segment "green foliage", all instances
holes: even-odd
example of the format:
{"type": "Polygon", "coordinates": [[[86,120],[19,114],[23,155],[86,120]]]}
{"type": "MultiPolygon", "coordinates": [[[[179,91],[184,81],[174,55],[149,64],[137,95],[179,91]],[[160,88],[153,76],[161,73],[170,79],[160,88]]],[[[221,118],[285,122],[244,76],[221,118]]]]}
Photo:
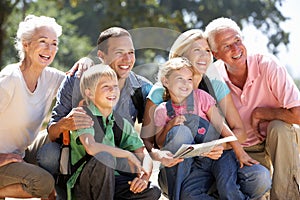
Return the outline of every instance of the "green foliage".
{"type": "Polygon", "coordinates": [[[294,80],[296,85],[297,85],[297,86],[300,91],[300,79],[295,79],[297,80],[294,80]]]}
{"type": "MultiPolygon", "coordinates": [[[[217,17],[223,16],[232,18],[241,26],[246,23],[250,23],[257,27],[264,34],[269,37],[269,48],[273,53],[277,53],[277,46],[281,44],[287,45],[289,42],[289,34],[280,28],[280,23],[288,19],[282,15],[278,8],[285,0],[112,0],[71,0],[67,1],[61,0],[28,0],[24,1],[10,0],[2,0],[0,10],[0,26],[1,30],[0,39],[0,47],[2,40],[5,44],[3,55],[0,48],[0,67],[4,64],[11,63],[15,58],[16,53],[14,52],[12,39],[17,29],[17,25],[27,14],[32,13],[36,15],[45,15],[55,17],[59,23],[63,26],[63,34],[60,39],[59,52],[52,66],[62,69],[70,68],[75,61],[81,57],[88,55],[92,48],[96,48],[96,41],[100,32],[105,29],[112,26],[120,26],[133,31],[140,28],[151,27],[164,28],[178,33],[191,28],[199,28],[204,29],[208,22],[217,17]],[[5,37],[1,40],[2,33],[6,33],[5,37]]],[[[168,54],[166,47],[160,49],[148,48],[144,47],[137,50],[137,64],[153,61],[159,54],[166,58],[168,54]]],[[[166,37],[157,38],[160,43],[165,42],[166,37]]],[[[145,35],[145,42],[150,39],[145,35]]],[[[171,39],[165,43],[169,44],[171,39]]]]}
{"type": "Polygon", "coordinates": [[[242,27],[244,22],[253,24],[255,26],[270,39],[268,46],[271,52],[277,54],[278,52],[277,48],[279,44],[287,45],[289,42],[289,34],[280,28],[280,22],[283,22],[288,19],[282,15],[278,8],[284,0],[192,0],[188,1],[176,0],[161,0],[160,4],[170,9],[170,13],[181,11],[185,11],[189,16],[185,21],[189,28],[199,28],[203,29],[212,19],[223,16],[232,18],[234,20],[242,27]]]}
{"type": "Polygon", "coordinates": [[[60,24],[63,28],[63,33],[59,40],[59,50],[56,57],[51,66],[59,69],[63,71],[66,71],[73,66],[74,63],[80,58],[88,54],[92,47],[89,37],[85,36],[80,36],[78,33],[78,26],[74,25],[74,21],[81,17],[84,14],[81,12],[73,13],[68,9],[64,9],[58,6],[60,2],[50,1],[46,3],[42,0],[38,0],[30,3],[26,6],[27,8],[24,13],[20,13],[20,9],[14,9],[13,13],[9,18],[7,22],[7,32],[9,36],[9,40],[5,40],[5,46],[10,47],[5,50],[3,56],[4,59],[2,60],[3,66],[11,63],[18,62],[17,52],[14,48],[14,39],[18,26],[19,22],[23,20],[24,16],[31,14],[38,15],[36,16],[45,15],[55,18],[58,24],[60,24]]]}

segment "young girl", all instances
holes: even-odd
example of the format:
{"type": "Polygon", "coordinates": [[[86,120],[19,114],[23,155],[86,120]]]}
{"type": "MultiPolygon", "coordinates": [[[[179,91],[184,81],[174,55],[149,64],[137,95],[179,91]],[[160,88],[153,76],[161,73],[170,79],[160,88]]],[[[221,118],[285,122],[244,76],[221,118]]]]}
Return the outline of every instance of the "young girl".
{"type": "MultiPolygon", "coordinates": [[[[158,78],[166,89],[165,96],[166,102],[161,103],[155,110],[154,117],[156,128],[156,143],[162,148],[170,151],[174,154],[183,143],[201,143],[214,139],[218,139],[219,135],[214,131],[210,132],[208,127],[201,127],[202,124],[209,121],[223,137],[234,135],[224,121],[215,105],[215,100],[209,94],[202,90],[197,89],[193,91],[193,77],[194,73],[192,64],[185,58],[179,57],[170,59],[159,71],[158,78]]],[[[236,184],[237,178],[237,170],[239,166],[233,150],[227,150],[218,158],[212,159],[199,154],[199,157],[185,159],[183,163],[178,164],[183,165],[177,173],[177,166],[166,169],[168,179],[176,176],[173,191],[169,191],[169,195],[174,199],[197,199],[201,198],[206,199],[214,199],[207,194],[210,187],[215,179],[220,199],[246,199],[247,197],[239,190],[239,186],[236,184]]]]}

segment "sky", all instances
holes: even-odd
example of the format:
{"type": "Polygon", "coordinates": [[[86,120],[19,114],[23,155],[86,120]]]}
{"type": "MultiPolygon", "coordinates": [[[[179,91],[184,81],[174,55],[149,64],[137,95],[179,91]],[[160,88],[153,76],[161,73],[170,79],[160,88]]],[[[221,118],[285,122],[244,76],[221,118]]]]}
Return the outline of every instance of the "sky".
{"type": "MultiPolygon", "coordinates": [[[[299,0],[285,0],[279,8],[284,16],[289,17],[291,19],[279,25],[287,32],[290,32],[290,42],[287,49],[284,45],[279,48],[280,52],[277,56],[281,62],[285,65],[290,75],[294,78],[300,79],[300,56],[299,52],[300,48],[300,28],[299,24],[300,18],[299,6],[299,0]]],[[[253,26],[249,26],[243,30],[244,36],[244,40],[249,49],[250,50],[255,49],[259,49],[264,52],[268,51],[266,46],[267,42],[267,38],[258,30],[256,30],[253,26]]]]}

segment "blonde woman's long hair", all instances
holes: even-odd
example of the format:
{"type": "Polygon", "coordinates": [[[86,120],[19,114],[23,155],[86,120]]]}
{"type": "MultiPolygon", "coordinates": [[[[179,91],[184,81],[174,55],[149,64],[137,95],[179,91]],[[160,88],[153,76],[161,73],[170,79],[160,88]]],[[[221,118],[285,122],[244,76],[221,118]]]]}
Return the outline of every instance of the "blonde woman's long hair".
{"type": "Polygon", "coordinates": [[[206,38],[203,31],[199,29],[192,29],[184,32],[180,35],[178,37],[173,44],[170,50],[169,57],[169,59],[177,57],[182,57],[185,52],[189,49],[193,42],[194,42],[199,39],[206,39],[206,38]]]}

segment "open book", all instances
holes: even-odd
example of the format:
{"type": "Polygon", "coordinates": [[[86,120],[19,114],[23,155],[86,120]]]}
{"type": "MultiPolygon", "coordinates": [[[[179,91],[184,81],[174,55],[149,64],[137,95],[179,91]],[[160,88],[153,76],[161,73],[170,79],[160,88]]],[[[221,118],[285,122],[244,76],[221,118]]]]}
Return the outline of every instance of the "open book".
{"type": "Polygon", "coordinates": [[[177,151],[174,156],[174,158],[179,158],[177,157],[183,158],[187,158],[192,157],[199,156],[204,153],[209,152],[217,145],[224,143],[234,141],[238,139],[234,136],[230,136],[223,138],[219,139],[204,143],[198,144],[182,144],[182,145],[177,151]]]}

